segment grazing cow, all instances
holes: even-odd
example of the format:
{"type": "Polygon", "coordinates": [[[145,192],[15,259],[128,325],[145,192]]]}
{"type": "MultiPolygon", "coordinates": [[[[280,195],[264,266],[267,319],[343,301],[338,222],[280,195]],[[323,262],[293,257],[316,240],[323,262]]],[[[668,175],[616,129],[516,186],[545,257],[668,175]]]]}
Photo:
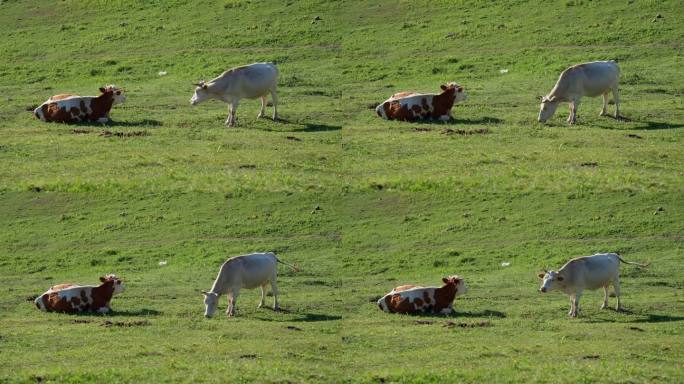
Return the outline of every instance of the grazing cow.
{"type": "Polygon", "coordinates": [[[554,114],[559,103],[564,101],[569,103],[570,112],[567,122],[571,124],[575,123],[581,96],[595,97],[601,95],[603,96],[603,106],[599,116],[607,115],[608,93],[612,92],[616,108],[614,117],[619,118],[619,99],[618,86],[620,70],[616,62],[612,61],[596,61],[573,66],[563,71],[551,92],[542,98],[538,122],[545,122],[554,114]]]}
{"type": "Polygon", "coordinates": [[[612,283],[617,298],[616,311],[620,311],[622,307],[620,301],[619,262],[645,267],[650,263],[642,264],[623,260],[617,253],[606,253],[576,258],[569,261],[557,271],[545,271],[537,276],[543,280],[539,292],[544,293],[555,290],[559,290],[569,295],[571,300],[571,308],[568,315],[572,317],[577,317],[579,313],[579,301],[584,289],[594,290],[603,287],[604,291],[604,299],[601,309],[608,308],[608,288],[612,283]]]}
{"type": "Polygon", "coordinates": [[[298,272],[297,267],[282,261],[274,253],[255,253],[230,258],[222,264],[218,275],[209,292],[203,291],[205,307],[205,317],[211,318],[216,310],[219,298],[224,294],[228,295],[228,307],[226,313],[229,318],[235,314],[235,308],[240,289],[245,288],[252,289],[261,286],[261,298],[258,308],[262,307],[265,303],[266,285],[270,283],[274,298],[274,310],[279,311],[277,280],[277,262],[286,265],[298,272]]]}
{"type": "Polygon", "coordinates": [[[412,92],[402,92],[394,94],[388,99],[376,107],[376,113],[384,119],[389,120],[416,121],[426,119],[437,119],[443,121],[447,121],[451,119],[450,111],[455,103],[465,100],[466,96],[463,88],[455,83],[450,83],[446,85],[441,85],[442,93],[438,94],[423,94],[412,92]]]}
{"type": "Polygon", "coordinates": [[[468,291],[463,279],[457,276],[442,278],[444,285],[441,287],[426,287],[414,285],[403,285],[395,288],[377,301],[379,308],[385,312],[398,313],[423,313],[428,312],[444,314],[449,314],[453,312],[453,302],[456,296],[460,296],[468,291]]]}
{"type": "Polygon", "coordinates": [[[52,287],[42,295],[35,299],[35,303],[38,309],[49,312],[64,312],[68,313],[89,312],[107,313],[111,311],[110,303],[112,296],[125,291],[125,287],[122,280],[115,275],[111,274],[99,278],[102,284],[98,286],[83,286],[71,284],[59,284],[52,287]]]}
{"type": "Polygon", "coordinates": [[[112,85],[98,89],[102,93],[98,96],[81,96],[70,94],[61,94],[50,97],[47,101],[34,110],[34,115],[39,119],[47,122],[74,123],[84,121],[92,121],[100,123],[105,123],[109,121],[109,114],[113,105],[120,104],[124,102],[126,98],[121,89],[112,85]]]}
{"type": "Polygon", "coordinates": [[[276,86],[279,73],[277,67],[272,63],[255,63],[249,65],[233,68],[224,72],[219,76],[207,82],[201,81],[195,85],[196,89],[190,101],[192,105],[196,105],[208,99],[216,99],[221,100],[229,104],[229,114],[225,124],[233,127],[236,123],[236,112],[240,99],[245,98],[252,99],[261,98],[261,108],[257,118],[263,117],[265,109],[267,94],[271,94],[273,105],[273,120],[278,121],[276,86]]]}

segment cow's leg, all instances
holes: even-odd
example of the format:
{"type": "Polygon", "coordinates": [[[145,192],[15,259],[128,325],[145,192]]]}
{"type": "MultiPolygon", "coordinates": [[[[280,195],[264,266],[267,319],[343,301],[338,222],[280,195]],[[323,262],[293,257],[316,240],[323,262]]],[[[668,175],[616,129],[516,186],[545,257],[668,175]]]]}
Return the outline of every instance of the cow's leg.
{"type": "Polygon", "coordinates": [[[604,299],[601,309],[606,309],[608,306],[609,288],[608,290],[609,285],[608,284],[603,287],[604,291],[604,299]]]}
{"type": "Polygon", "coordinates": [[[260,97],[261,102],[261,106],[260,111],[257,117],[258,118],[262,118],[264,114],[265,110],[266,100],[266,95],[260,97]]]}
{"type": "Polygon", "coordinates": [[[574,124],[576,121],[576,116],[579,105],[580,104],[578,99],[575,99],[570,102],[569,107],[570,105],[570,114],[567,121],[570,125],[574,124]]]}
{"type": "Polygon", "coordinates": [[[447,307],[440,310],[440,314],[444,315],[448,315],[452,314],[453,310],[451,307],[447,307]]]}
{"type": "Polygon", "coordinates": [[[232,293],[230,296],[230,301],[229,306],[226,312],[227,316],[231,317],[235,315],[235,311],[237,299],[239,294],[239,288],[234,288],[232,289],[232,293]]]}
{"type": "Polygon", "coordinates": [[[620,115],[619,110],[619,105],[620,103],[618,86],[617,84],[613,87],[612,88],[612,92],[616,108],[614,117],[617,119],[620,115]]]}
{"type": "Polygon", "coordinates": [[[581,292],[577,292],[571,296],[571,309],[568,315],[572,317],[577,317],[579,313],[579,302],[582,292],[580,291],[581,292]]]}
{"type": "Polygon", "coordinates": [[[258,307],[259,308],[263,307],[265,305],[266,287],[267,284],[265,283],[261,285],[261,299],[259,304],[258,307]]]}
{"type": "Polygon", "coordinates": [[[603,100],[603,105],[600,113],[599,116],[604,116],[607,114],[608,98],[609,100],[608,93],[609,92],[605,92],[602,96],[603,100]]]}
{"type": "Polygon", "coordinates": [[[619,275],[616,275],[616,276],[613,281],[613,285],[615,292],[617,302],[616,307],[616,311],[622,311],[623,309],[620,299],[620,288],[619,275]]]}
{"type": "Polygon", "coordinates": [[[273,106],[273,121],[277,121],[278,120],[277,107],[277,96],[275,87],[271,90],[271,94],[273,106]]]}
{"type": "Polygon", "coordinates": [[[229,108],[229,115],[227,121],[226,119],[226,124],[230,127],[235,126],[236,122],[236,111],[239,103],[236,99],[230,103],[229,108]]]}
{"type": "Polygon", "coordinates": [[[280,309],[278,301],[278,291],[276,275],[274,274],[271,279],[270,281],[271,287],[274,297],[274,310],[277,311],[280,309]]]}
{"type": "Polygon", "coordinates": [[[110,308],[106,306],[102,307],[101,307],[96,311],[101,314],[105,314],[110,312],[110,308]]]}
{"type": "Polygon", "coordinates": [[[109,122],[109,118],[107,117],[102,117],[98,119],[97,118],[96,122],[99,123],[103,124],[109,122]]]}

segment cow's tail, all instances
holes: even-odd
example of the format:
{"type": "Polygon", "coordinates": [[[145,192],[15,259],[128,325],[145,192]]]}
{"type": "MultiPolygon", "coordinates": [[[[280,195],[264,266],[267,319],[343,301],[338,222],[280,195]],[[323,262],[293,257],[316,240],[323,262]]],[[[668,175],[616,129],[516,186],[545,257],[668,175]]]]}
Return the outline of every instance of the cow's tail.
{"type": "Polygon", "coordinates": [[[648,267],[650,264],[650,262],[644,263],[640,263],[627,261],[621,258],[620,255],[616,254],[620,262],[627,264],[636,265],[643,268],[648,267]]]}
{"type": "Polygon", "coordinates": [[[283,261],[276,257],[276,261],[279,263],[283,264],[289,267],[295,272],[299,272],[300,270],[299,268],[294,265],[288,263],[283,261]]]}

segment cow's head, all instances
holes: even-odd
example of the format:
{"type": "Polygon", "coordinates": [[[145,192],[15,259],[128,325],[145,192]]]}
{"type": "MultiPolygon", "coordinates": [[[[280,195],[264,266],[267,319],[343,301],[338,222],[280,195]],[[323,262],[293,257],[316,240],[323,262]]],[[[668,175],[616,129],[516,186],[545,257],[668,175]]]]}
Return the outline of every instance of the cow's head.
{"type": "Polygon", "coordinates": [[[107,85],[109,86],[98,88],[103,95],[107,94],[111,95],[113,101],[112,105],[121,104],[125,102],[126,98],[124,94],[124,90],[114,85],[107,85]]]}
{"type": "Polygon", "coordinates": [[[202,291],[204,297],[205,311],[205,318],[211,318],[216,310],[218,302],[218,293],[202,291]]]}
{"type": "Polygon", "coordinates": [[[115,275],[113,274],[110,274],[100,277],[100,280],[102,283],[111,282],[114,289],[114,294],[120,293],[124,292],[126,288],[125,287],[122,280],[115,275]]]}
{"type": "Polygon", "coordinates": [[[466,100],[467,98],[463,87],[454,82],[450,82],[449,84],[443,85],[440,86],[443,92],[453,92],[454,96],[454,103],[457,103],[466,100]]]}
{"type": "Polygon", "coordinates": [[[208,90],[208,86],[203,80],[198,83],[192,84],[196,86],[195,91],[190,101],[191,105],[196,105],[204,101],[209,98],[210,98],[208,90]]]}
{"type": "Polygon", "coordinates": [[[561,283],[564,279],[562,275],[561,277],[558,272],[554,271],[545,271],[539,273],[538,276],[542,280],[542,284],[539,290],[540,293],[545,293],[557,289],[560,281],[561,283]]]}
{"type": "Polygon", "coordinates": [[[459,296],[467,292],[467,287],[463,279],[456,275],[451,276],[442,278],[443,283],[447,286],[453,286],[455,289],[455,296],[459,296]]]}
{"type": "Polygon", "coordinates": [[[538,117],[538,121],[543,123],[547,121],[551,117],[552,117],[556,110],[558,106],[559,102],[555,96],[546,97],[546,96],[541,99],[540,111],[538,117]]]}

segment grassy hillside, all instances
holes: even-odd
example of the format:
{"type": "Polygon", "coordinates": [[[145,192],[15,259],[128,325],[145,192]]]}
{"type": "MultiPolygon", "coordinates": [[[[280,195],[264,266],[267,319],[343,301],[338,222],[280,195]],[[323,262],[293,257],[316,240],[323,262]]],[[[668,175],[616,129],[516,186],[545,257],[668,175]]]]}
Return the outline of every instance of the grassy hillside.
{"type": "Polygon", "coordinates": [[[675,1],[463,1],[145,1],[8,1],[0,6],[0,194],[0,382],[654,382],[684,382],[681,357],[684,353],[684,141],[683,4],[675,1]],[[200,290],[209,289],[221,263],[229,256],[270,249],[303,269],[298,273],[281,268],[279,283],[284,314],[257,308],[259,291],[242,291],[236,318],[204,319],[200,290]],[[650,268],[622,267],[623,313],[599,310],[603,292],[588,292],[581,298],[582,318],[566,318],[569,302],[563,294],[537,294],[539,268],[556,268],[572,256],[617,251],[627,259],[652,261],[650,268]],[[577,125],[568,128],[564,105],[546,125],[537,124],[538,96],[548,93],[562,69],[577,62],[615,58],[621,67],[622,120],[598,116],[601,99],[583,98],[577,125]],[[192,82],[213,78],[226,68],[257,61],[275,61],[280,69],[279,112],[284,121],[256,120],[259,101],[242,100],[236,129],[224,127],[227,105],[215,101],[191,107],[192,82]],[[113,272],[123,277],[129,289],[113,300],[113,315],[66,315],[37,312],[30,299],[61,281],[94,284],[100,275],[113,272]],[[457,300],[453,317],[388,315],[379,311],[373,300],[398,285],[412,283],[435,285],[450,273],[463,276],[471,291],[457,300]],[[453,108],[453,122],[412,124],[379,120],[371,108],[401,89],[434,92],[448,80],[464,85],[469,99],[453,108]],[[70,126],[39,122],[29,112],[51,95],[66,92],[95,95],[99,86],[112,83],[125,87],[128,101],[112,110],[113,123],[70,126]]]}

